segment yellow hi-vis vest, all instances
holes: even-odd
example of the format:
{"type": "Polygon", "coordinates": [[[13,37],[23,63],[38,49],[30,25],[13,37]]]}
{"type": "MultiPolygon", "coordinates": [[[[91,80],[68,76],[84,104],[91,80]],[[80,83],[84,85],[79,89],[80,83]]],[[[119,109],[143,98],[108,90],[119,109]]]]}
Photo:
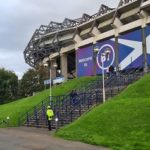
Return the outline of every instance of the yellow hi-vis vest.
{"type": "Polygon", "coordinates": [[[53,110],[49,109],[48,109],[46,113],[46,114],[48,118],[48,120],[52,120],[52,118],[54,115],[53,110]]]}

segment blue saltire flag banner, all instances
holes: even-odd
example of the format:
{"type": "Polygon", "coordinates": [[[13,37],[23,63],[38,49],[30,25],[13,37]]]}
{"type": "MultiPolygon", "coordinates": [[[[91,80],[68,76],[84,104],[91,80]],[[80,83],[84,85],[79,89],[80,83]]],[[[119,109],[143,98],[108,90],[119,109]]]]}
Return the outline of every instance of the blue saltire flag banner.
{"type": "Polygon", "coordinates": [[[142,67],[143,65],[143,58],[142,41],[142,34],[141,29],[139,29],[137,30],[120,35],[118,40],[119,44],[118,57],[119,62],[119,66],[120,70],[122,70],[132,68],[142,67]]]}
{"type": "Polygon", "coordinates": [[[147,26],[145,29],[146,41],[147,45],[146,43],[147,51],[147,62],[149,66],[150,64],[150,26],[147,26]]]}

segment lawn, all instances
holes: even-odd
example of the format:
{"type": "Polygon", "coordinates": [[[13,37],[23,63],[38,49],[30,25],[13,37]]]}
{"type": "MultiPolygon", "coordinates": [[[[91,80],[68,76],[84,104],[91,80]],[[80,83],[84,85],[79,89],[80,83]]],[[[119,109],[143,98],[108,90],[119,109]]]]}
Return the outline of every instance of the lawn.
{"type": "MultiPolygon", "coordinates": [[[[13,126],[17,126],[18,118],[21,114],[23,114],[28,110],[29,110],[39,103],[44,99],[49,96],[49,89],[45,90],[36,94],[35,96],[25,98],[18,100],[15,101],[7,104],[1,105],[0,106],[0,127],[4,127],[6,126],[5,124],[1,124],[2,122],[2,120],[6,120],[6,117],[10,116],[10,125],[13,126]]],[[[88,83],[91,82],[97,78],[98,77],[80,77],[82,78],[77,78],[69,81],[57,86],[52,87],[52,95],[54,96],[61,95],[65,95],[71,91],[73,89],[77,89],[84,86],[88,83]]]]}
{"type": "Polygon", "coordinates": [[[115,150],[150,150],[150,91],[149,93],[150,85],[150,75],[145,75],[143,78],[131,85],[126,89],[119,95],[108,101],[105,104],[97,106],[96,108],[87,113],[71,124],[66,126],[57,131],[56,136],[62,137],[66,139],[80,141],[87,143],[109,147],[115,150]]]}

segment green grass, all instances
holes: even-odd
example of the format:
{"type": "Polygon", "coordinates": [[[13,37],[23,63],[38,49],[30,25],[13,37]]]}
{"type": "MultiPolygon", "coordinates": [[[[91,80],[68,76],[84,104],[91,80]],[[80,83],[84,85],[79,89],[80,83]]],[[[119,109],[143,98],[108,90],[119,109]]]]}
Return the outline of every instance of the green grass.
{"type": "MultiPolygon", "coordinates": [[[[17,126],[18,117],[22,114],[23,114],[28,110],[29,110],[44,99],[49,96],[49,89],[46,90],[38,93],[35,96],[24,98],[10,103],[2,105],[0,105],[0,127],[5,127],[6,125],[4,124],[3,126],[1,123],[2,120],[6,120],[6,117],[9,116],[10,118],[10,124],[13,126],[17,126]]],[[[96,79],[98,77],[83,77],[81,78],[77,78],[69,81],[63,84],[56,86],[52,88],[52,94],[53,96],[60,95],[65,95],[73,89],[76,89],[81,87],[85,85],[89,82],[96,79]]]]}
{"type": "Polygon", "coordinates": [[[77,120],[71,124],[66,126],[58,131],[56,135],[64,138],[72,140],[81,141],[87,143],[109,147],[115,150],[150,150],[150,91],[149,93],[150,85],[150,75],[145,75],[142,79],[131,85],[126,89],[119,95],[113,98],[113,100],[107,101],[105,104],[97,106],[97,107],[81,117],[77,120]]]}

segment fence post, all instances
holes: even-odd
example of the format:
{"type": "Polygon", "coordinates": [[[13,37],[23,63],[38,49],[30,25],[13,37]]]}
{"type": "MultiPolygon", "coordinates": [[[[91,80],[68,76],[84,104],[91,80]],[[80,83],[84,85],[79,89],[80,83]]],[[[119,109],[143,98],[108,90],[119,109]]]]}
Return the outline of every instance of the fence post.
{"type": "Polygon", "coordinates": [[[95,94],[96,92],[96,103],[97,105],[99,100],[98,95],[98,91],[96,90],[95,94]]]}
{"type": "Polygon", "coordinates": [[[29,126],[29,115],[27,111],[26,116],[27,126],[29,126]]]}
{"type": "Polygon", "coordinates": [[[72,123],[72,111],[71,109],[70,116],[70,120],[72,123]]]}
{"type": "Polygon", "coordinates": [[[55,131],[56,133],[59,127],[58,124],[59,124],[58,122],[59,120],[57,114],[55,120],[55,127],[56,131],[55,131]]]}
{"type": "Polygon", "coordinates": [[[66,117],[67,119],[68,109],[67,105],[66,104],[65,111],[66,117]]]}
{"type": "Polygon", "coordinates": [[[110,97],[113,97],[113,93],[112,86],[110,86],[110,97]]]}
{"type": "Polygon", "coordinates": [[[39,126],[39,119],[38,121],[39,117],[38,119],[37,109],[35,105],[34,110],[34,115],[36,126],[39,127],[38,124],[39,126]]]}
{"type": "Polygon", "coordinates": [[[45,110],[45,106],[42,100],[42,119],[45,119],[46,114],[45,110]]]}
{"type": "Polygon", "coordinates": [[[88,100],[88,110],[89,108],[89,104],[90,106],[89,101],[89,97],[88,100]]]}
{"type": "Polygon", "coordinates": [[[20,128],[21,123],[20,118],[18,120],[18,125],[20,128]]]}

